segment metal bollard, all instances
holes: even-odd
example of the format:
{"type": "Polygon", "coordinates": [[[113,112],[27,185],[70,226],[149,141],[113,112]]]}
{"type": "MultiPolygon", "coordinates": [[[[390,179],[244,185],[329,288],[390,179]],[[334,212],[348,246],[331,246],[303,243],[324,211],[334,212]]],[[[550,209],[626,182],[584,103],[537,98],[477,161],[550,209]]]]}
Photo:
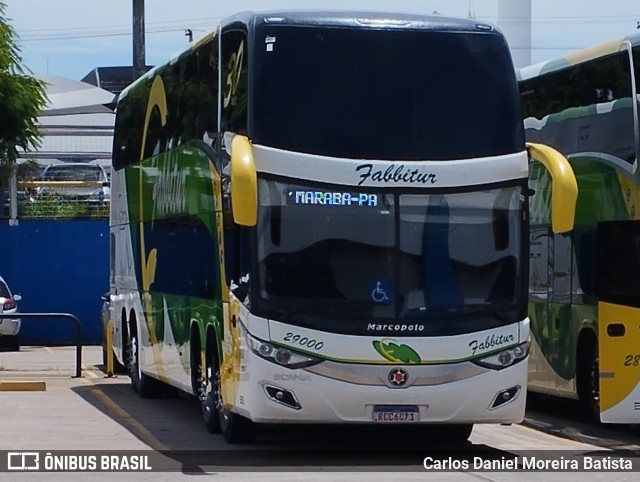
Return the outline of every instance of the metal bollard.
{"type": "Polygon", "coordinates": [[[0,313],[0,319],[13,319],[18,318],[22,319],[35,318],[65,318],[74,322],[76,330],[76,374],[74,378],[81,378],[82,376],[81,370],[82,364],[82,342],[83,340],[82,325],[79,319],[74,315],[67,313],[21,313],[5,314],[0,313]]]}

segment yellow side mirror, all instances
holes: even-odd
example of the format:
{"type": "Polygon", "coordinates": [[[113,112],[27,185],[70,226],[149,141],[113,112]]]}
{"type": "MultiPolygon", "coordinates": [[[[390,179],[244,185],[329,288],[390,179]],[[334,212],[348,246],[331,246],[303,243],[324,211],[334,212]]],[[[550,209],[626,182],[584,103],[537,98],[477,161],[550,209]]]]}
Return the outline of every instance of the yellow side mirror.
{"type": "Polygon", "coordinates": [[[568,161],[560,152],[546,145],[534,143],[526,143],[529,155],[533,159],[543,164],[550,174],[552,179],[551,202],[551,219],[552,229],[554,233],[561,233],[570,231],[574,228],[574,223],[578,190],[576,178],[574,173],[568,161]]]}
{"type": "Polygon", "coordinates": [[[257,221],[257,176],[251,146],[247,137],[239,135],[235,135],[232,140],[231,145],[230,177],[231,187],[231,199],[233,218],[235,223],[245,226],[255,226],[257,221]]]}

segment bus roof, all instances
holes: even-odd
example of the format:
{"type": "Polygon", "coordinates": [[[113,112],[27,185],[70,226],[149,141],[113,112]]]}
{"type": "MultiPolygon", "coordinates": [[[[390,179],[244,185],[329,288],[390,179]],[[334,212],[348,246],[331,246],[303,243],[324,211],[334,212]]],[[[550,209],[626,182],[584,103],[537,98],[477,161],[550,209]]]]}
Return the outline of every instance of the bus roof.
{"type": "Polygon", "coordinates": [[[628,42],[633,46],[640,45],[640,34],[633,34],[626,36],[613,39],[603,43],[570,52],[568,54],[522,68],[518,72],[518,80],[527,80],[540,75],[556,71],[601,57],[613,54],[619,51],[624,43],[628,42]]]}
{"type": "Polygon", "coordinates": [[[277,25],[301,25],[395,29],[413,29],[442,31],[489,32],[502,34],[494,24],[468,19],[448,17],[438,15],[423,15],[399,13],[361,11],[302,10],[273,11],[256,12],[248,11],[237,13],[222,20],[220,24],[202,37],[170,56],[166,62],[157,65],[137,79],[120,93],[118,100],[122,99],[140,83],[144,83],[153,76],[166,65],[171,64],[193,51],[216,34],[219,28],[223,28],[235,24],[245,25],[251,28],[260,25],[268,24],[277,25]]]}
{"type": "Polygon", "coordinates": [[[491,24],[474,20],[448,17],[437,15],[423,15],[400,13],[365,11],[300,10],[288,10],[284,11],[242,12],[226,18],[221,23],[222,27],[236,23],[256,26],[264,24],[281,25],[302,25],[356,27],[371,28],[409,28],[459,31],[497,31],[496,27],[491,24]]]}

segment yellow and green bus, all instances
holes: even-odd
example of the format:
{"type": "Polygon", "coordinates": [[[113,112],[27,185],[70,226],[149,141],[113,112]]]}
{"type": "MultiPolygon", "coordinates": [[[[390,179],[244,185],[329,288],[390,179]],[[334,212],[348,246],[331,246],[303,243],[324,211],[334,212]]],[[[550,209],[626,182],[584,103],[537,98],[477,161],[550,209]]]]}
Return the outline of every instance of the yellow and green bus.
{"type": "Polygon", "coordinates": [[[168,384],[199,398],[206,427],[232,443],[251,440],[259,424],[320,423],[447,425],[443,432],[450,438],[467,439],[474,423],[508,423],[523,420],[530,334],[527,307],[529,153],[554,175],[554,229],[572,228],[575,181],[564,157],[541,145],[525,146],[516,76],[505,39],[493,26],[481,22],[438,17],[347,12],[281,12],[237,14],[167,63],[154,68],[121,94],[117,107],[111,188],[111,320],[114,349],[119,362],[129,367],[134,389],[143,397],[153,396],[159,383],[168,384]]]}
{"type": "Polygon", "coordinates": [[[522,69],[519,82],[526,140],[553,146],[568,159],[577,180],[578,192],[574,230],[561,234],[552,234],[549,228],[549,198],[551,190],[547,173],[537,165],[532,165],[530,176],[531,248],[530,275],[530,313],[533,338],[528,389],[538,392],[581,399],[593,418],[612,423],[636,423],[640,421],[640,272],[640,200],[638,86],[640,79],[640,36],[634,35],[575,52],[563,57],[522,69]]]}

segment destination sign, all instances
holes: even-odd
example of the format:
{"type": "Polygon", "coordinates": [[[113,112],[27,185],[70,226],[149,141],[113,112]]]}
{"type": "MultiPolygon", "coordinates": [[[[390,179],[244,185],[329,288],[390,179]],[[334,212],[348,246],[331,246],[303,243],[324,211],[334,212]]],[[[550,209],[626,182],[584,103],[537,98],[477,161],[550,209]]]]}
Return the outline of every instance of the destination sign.
{"type": "Polygon", "coordinates": [[[289,197],[293,204],[304,205],[325,205],[348,206],[364,206],[373,207],[378,206],[378,195],[374,194],[358,192],[321,191],[313,190],[298,190],[289,192],[289,197]]]}

